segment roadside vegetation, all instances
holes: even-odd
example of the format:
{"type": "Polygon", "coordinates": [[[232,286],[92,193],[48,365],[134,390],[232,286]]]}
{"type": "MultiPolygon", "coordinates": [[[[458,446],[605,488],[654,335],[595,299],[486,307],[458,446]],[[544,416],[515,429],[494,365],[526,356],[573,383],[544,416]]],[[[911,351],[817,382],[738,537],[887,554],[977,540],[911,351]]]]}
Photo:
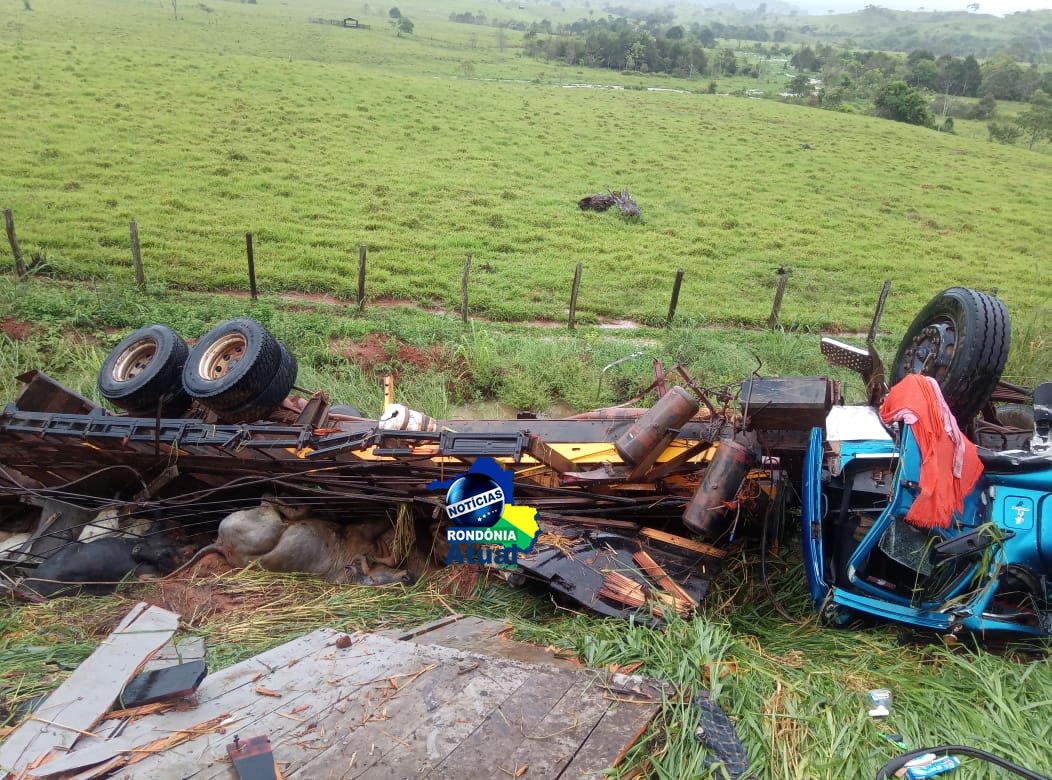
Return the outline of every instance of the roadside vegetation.
{"type": "MultiPolygon", "coordinates": [[[[98,365],[123,333],[159,321],[191,339],[230,316],[254,316],[294,349],[300,366],[299,384],[376,415],[382,406],[381,376],[394,373],[398,401],[436,417],[527,409],[558,414],[624,401],[651,382],[650,359],[684,363],[704,386],[732,385],[753,372],[836,376],[854,401],[865,394],[857,377],[829,369],[817,348],[820,330],[860,345],[883,279],[894,282],[877,348],[889,359],[909,321],[934,292],[956,283],[999,292],[1013,316],[1016,337],[1005,378],[1025,385],[1052,378],[1052,279],[1047,272],[1052,156],[988,141],[987,122],[1023,127],[1032,105],[950,88],[947,107],[931,103],[943,90],[910,83],[905,70],[913,47],[930,51],[935,68],[1010,46],[1016,19],[973,46],[912,41],[886,61],[940,126],[954,118],[952,135],[865,115],[885,82],[873,82],[856,110],[810,111],[800,105],[732,96],[756,89],[775,97],[800,74],[830,84],[827,67],[852,70],[843,35],[863,41],[854,16],[741,20],[683,8],[658,24],[688,52],[684,75],[603,68],[526,53],[573,20],[606,18],[607,8],[509,2],[483,9],[450,0],[419,6],[313,0],[302,3],[27,2],[0,23],[0,49],[14,121],[1,124],[0,206],[12,207],[31,277],[0,276],[0,403],[16,396],[16,374],[36,367],[93,399],[98,365]],[[640,203],[642,220],[579,211],[578,198],[625,186],[640,203]],[[135,289],[127,230],[137,220],[146,274],[145,290],[135,289]],[[244,232],[254,232],[260,301],[247,298],[244,232]],[[780,267],[791,273],[777,330],[765,330],[780,267]],[[576,332],[564,328],[575,263],[584,263],[576,332]],[[366,311],[354,310],[359,243],[368,245],[366,311]],[[464,256],[471,253],[470,324],[456,316],[464,256]],[[674,324],[661,328],[676,268],[687,270],[674,324]],[[731,25],[771,28],[771,41],[736,40],[731,25]],[[366,31],[306,22],[351,14],[370,26],[366,31]],[[831,60],[788,62],[806,48],[820,58],[828,41],[831,60]],[[599,387],[602,366],[637,351],[644,354],[609,371],[599,387]]],[[[451,609],[512,620],[516,639],[564,648],[591,665],[628,664],[692,690],[708,686],[735,720],[759,779],[867,777],[896,751],[880,735],[898,731],[911,747],[943,742],[980,745],[1039,769],[1047,769],[1048,723],[1052,722],[1052,666],[1018,647],[1002,655],[942,644],[902,645],[893,626],[842,632],[819,628],[807,602],[795,535],[788,536],[771,563],[773,587],[794,621],[779,618],[766,596],[752,546],[715,583],[702,618],[658,632],[569,612],[540,594],[442,571],[408,588],[363,589],[248,570],[208,583],[225,608],[192,610],[186,625],[207,638],[212,668],[225,666],[318,626],[366,630],[425,622],[451,609]],[[877,725],[866,716],[865,691],[879,686],[895,691],[894,718],[877,725]]],[[[6,609],[0,617],[0,725],[15,705],[50,689],[95,648],[135,597],[164,595],[136,585],[106,599],[73,599],[6,609]]],[[[653,777],[706,777],[689,705],[672,701],[625,762],[653,777]]],[[[976,15],[944,22],[975,34],[976,15]]],[[[997,777],[974,764],[968,777],[997,777]]]]}

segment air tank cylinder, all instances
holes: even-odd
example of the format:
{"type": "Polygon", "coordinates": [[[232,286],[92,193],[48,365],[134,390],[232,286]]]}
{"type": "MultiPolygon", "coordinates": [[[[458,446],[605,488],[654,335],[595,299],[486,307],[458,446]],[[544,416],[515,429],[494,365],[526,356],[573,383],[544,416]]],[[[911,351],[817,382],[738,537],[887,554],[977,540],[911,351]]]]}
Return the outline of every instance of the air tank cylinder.
{"type": "Polygon", "coordinates": [[[672,429],[678,429],[692,418],[699,410],[699,402],[680,386],[674,386],[637,420],[615,442],[616,450],[624,461],[634,465],[640,463],[660,445],[665,435],[672,429]]]}
{"type": "Polygon", "coordinates": [[[708,466],[703,480],[684,510],[683,521],[686,526],[709,541],[716,539],[726,531],[730,521],[731,514],[725,503],[734,499],[748,474],[753,457],[750,449],[732,438],[725,438],[719,442],[715,454],[708,466]]]}

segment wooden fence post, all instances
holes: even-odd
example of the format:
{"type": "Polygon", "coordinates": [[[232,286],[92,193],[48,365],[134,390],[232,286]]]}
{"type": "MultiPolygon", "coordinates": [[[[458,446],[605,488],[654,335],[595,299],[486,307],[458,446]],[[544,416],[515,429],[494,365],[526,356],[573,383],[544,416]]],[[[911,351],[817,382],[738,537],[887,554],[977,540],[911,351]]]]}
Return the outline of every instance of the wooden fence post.
{"type": "Polygon", "coordinates": [[[891,288],[891,280],[885,280],[878,301],[871,323],[867,338],[867,345],[873,345],[878,332],[880,322],[884,310],[885,304],[891,288]]]}
{"type": "Polygon", "coordinates": [[[466,255],[462,279],[461,290],[461,294],[462,302],[461,306],[462,312],[462,320],[466,323],[468,319],[469,285],[469,276],[471,261],[471,253],[466,255]]]}
{"type": "Polygon", "coordinates": [[[684,269],[680,268],[676,272],[666,324],[670,325],[674,317],[678,301],[682,281],[684,274],[684,269]]]}
{"type": "Polygon", "coordinates": [[[359,250],[358,277],[357,298],[358,307],[359,311],[364,311],[365,301],[366,262],[367,256],[367,246],[363,243],[359,243],[359,250]]]}
{"type": "Polygon", "coordinates": [[[132,258],[135,272],[136,284],[140,289],[144,289],[145,285],[144,269],[142,265],[140,247],[137,225],[137,221],[133,220],[129,224],[132,258]]]}
{"type": "Polygon", "coordinates": [[[253,301],[257,300],[258,295],[255,271],[253,243],[253,236],[251,232],[246,232],[245,236],[248,265],[248,269],[251,297],[253,301]]]}
{"type": "Polygon", "coordinates": [[[574,277],[572,284],[568,318],[568,326],[572,331],[575,327],[577,302],[583,269],[583,265],[580,261],[576,266],[574,277]]]}
{"type": "Polygon", "coordinates": [[[4,216],[6,232],[12,251],[14,258],[16,271],[19,277],[24,277],[27,272],[22,253],[16,236],[13,215],[10,208],[5,208],[3,212],[4,216]]]}
{"type": "Polygon", "coordinates": [[[789,274],[780,267],[778,271],[778,281],[774,300],[771,313],[767,325],[768,329],[772,329],[776,327],[789,274]]]}

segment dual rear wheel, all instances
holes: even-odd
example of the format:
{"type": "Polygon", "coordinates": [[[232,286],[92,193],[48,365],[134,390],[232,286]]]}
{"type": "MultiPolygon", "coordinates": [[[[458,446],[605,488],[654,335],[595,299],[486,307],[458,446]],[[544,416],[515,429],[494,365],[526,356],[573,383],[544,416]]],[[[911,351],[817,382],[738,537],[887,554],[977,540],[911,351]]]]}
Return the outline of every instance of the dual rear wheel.
{"type": "Polygon", "coordinates": [[[296,380],[297,364],[292,354],[257,321],[247,318],[238,318],[221,323],[203,336],[192,349],[171,329],[163,325],[152,325],[138,330],[126,337],[109,353],[99,372],[98,389],[102,396],[131,415],[149,417],[177,417],[185,413],[194,400],[212,411],[224,422],[253,422],[264,418],[288,396],[296,380]]]}

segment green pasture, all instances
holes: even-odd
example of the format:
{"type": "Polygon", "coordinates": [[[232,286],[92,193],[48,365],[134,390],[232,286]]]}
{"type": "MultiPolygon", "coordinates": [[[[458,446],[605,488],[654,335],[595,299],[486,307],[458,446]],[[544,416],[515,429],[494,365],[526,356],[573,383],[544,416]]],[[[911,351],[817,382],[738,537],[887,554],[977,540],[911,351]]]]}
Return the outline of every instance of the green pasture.
{"type": "Polygon", "coordinates": [[[446,308],[458,301],[464,254],[473,254],[472,306],[480,315],[509,320],[564,317],[574,265],[584,263],[581,315],[655,321],[665,313],[674,271],[687,270],[680,311],[697,321],[756,324],[767,318],[779,266],[791,272],[782,321],[805,329],[863,326],[883,278],[893,279],[897,301],[888,323],[901,327],[934,291],[954,283],[998,290],[1012,309],[1046,321],[1051,279],[1043,271],[1052,203],[1052,161],[1042,155],[876,119],[702,92],[708,82],[567,67],[521,57],[514,31],[500,50],[493,28],[448,23],[448,11],[416,15],[416,34],[397,38],[378,14],[365,18],[372,30],[350,30],[307,23],[307,17],[340,15],[347,6],[321,2],[287,5],[217,3],[211,14],[183,1],[177,22],[167,4],[104,0],[62,3],[37,0],[32,11],[11,13],[2,29],[0,59],[8,78],[8,119],[0,128],[6,163],[0,170],[0,201],[14,210],[24,250],[46,256],[46,272],[69,279],[131,279],[128,220],[138,220],[148,280],[185,289],[247,288],[242,233],[254,231],[262,288],[354,295],[358,243],[369,245],[368,295],[446,308]],[[644,210],[640,223],[578,211],[575,201],[588,193],[628,186],[644,210]],[[622,90],[565,87],[579,82],[630,87],[622,90]],[[632,89],[647,86],[696,90],[689,94],[632,89]]]}

